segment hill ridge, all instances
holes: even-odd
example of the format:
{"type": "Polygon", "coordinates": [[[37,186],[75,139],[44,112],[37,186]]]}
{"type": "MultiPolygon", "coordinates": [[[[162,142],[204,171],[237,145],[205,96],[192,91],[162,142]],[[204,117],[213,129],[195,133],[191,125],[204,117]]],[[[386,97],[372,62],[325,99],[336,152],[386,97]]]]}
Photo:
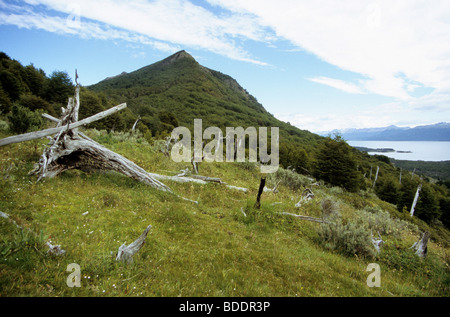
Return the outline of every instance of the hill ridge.
{"type": "Polygon", "coordinates": [[[400,127],[392,125],[385,127],[371,128],[355,129],[333,130],[329,132],[323,132],[318,134],[325,135],[336,133],[340,134],[344,139],[354,141],[450,141],[450,123],[444,122],[440,122],[438,123],[425,125],[421,125],[413,127],[400,127]]]}

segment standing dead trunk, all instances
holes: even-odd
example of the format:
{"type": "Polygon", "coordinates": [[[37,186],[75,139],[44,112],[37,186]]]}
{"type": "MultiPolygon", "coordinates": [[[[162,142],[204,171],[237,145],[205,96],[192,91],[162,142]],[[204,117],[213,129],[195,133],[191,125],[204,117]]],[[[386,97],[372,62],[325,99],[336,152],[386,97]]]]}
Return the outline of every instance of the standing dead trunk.
{"type": "Polygon", "coordinates": [[[379,170],[379,166],[377,166],[377,168],[375,178],[373,184],[373,188],[375,188],[375,186],[378,176],[379,170]]]}
{"type": "Polygon", "coordinates": [[[139,115],[137,119],[135,122],[132,127],[132,132],[134,132],[137,126],[137,125],[141,118],[139,115]]]}
{"type": "Polygon", "coordinates": [[[422,187],[422,184],[420,184],[417,189],[412,205],[410,212],[410,216],[412,217],[414,213],[416,204],[417,204],[419,196],[419,193],[422,187]]]}
{"type": "Polygon", "coordinates": [[[417,251],[414,253],[420,257],[425,258],[427,255],[427,244],[429,240],[430,236],[430,233],[427,231],[423,233],[419,241],[415,242],[411,247],[410,249],[412,248],[417,251]]]}
{"type": "Polygon", "coordinates": [[[138,239],[137,239],[132,243],[126,246],[126,242],[119,247],[117,257],[116,255],[116,260],[121,261],[127,263],[132,263],[134,254],[135,254],[141,249],[144,244],[149,231],[152,227],[153,226],[149,225],[140,236],[138,239]]]}
{"type": "Polygon", "coordinates": [[[256,201],[254,207],[258,209],[260,208],[260,201],[261,195],[263,192],[265,184],[266,179],[265,175],[264,177],[261,177],[260,184],[258,192],[256,201]]]}

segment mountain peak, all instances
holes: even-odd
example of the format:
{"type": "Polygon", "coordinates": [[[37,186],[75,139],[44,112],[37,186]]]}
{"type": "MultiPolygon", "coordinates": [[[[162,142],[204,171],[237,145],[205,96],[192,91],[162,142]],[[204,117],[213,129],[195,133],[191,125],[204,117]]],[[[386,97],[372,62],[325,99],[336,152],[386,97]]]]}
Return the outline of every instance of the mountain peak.
{"type": "Polygon", "coordinates": [[[170,56],[161,61],[162,63],[166,64],[170,64],[176,61],[184,58],[189,59],[193,61],[195,61],[195,59],[188,53],[184,50],[181,50],[170,56]]]}

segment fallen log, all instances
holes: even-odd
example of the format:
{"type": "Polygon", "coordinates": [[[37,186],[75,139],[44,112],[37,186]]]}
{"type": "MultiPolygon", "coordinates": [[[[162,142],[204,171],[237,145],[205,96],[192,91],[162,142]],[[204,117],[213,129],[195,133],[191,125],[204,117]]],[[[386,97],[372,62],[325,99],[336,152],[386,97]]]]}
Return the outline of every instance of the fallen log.
{"type": "Polygon", "coordinates": [[[331,223],[326,220],[318,218],[308,216],[300,215],[295,214],[286,212],[279,212],[279,214],[292,216],[303,220],[311,221],[321,223],[326,223],[328,224],[331,223]]]}

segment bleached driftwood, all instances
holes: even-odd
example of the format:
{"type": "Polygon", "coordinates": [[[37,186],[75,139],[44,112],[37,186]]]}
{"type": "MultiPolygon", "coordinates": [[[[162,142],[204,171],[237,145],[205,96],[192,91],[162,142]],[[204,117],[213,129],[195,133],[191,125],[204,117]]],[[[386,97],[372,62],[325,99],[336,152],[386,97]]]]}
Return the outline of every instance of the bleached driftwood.
{"type": "Polygon", "coordinates": [[[373,187],[371,188],[375,188],[375,187],[378,177],[379,170],[379,166],[377,166],[377,168],[375,178],[373,183],[373,187]]]}
{"type": "Polygon", "coordinates": [[[134,132],[138,123],[140,120],[141,119],[140,114],[137,119],[133,125],[131,131],[134,132]]]}
{"type": "MultiPolygon", "coordinates": [[[[79,92],[80,88],[77,83],[74,97],[69,99],[67,108],[63,108],[61,117],[58,119],[46,114],[42,116],[57,123],[57,127],[36,132],[34,137],[42,135],[56,134],[50,141],[41,158],[38,164],[31,173],[38,175],[38,180],[45,178],[52,178],[67,170],[76,169],[87,171],[94,169],[109,170],[118,172],[136,180],[142,182],[160,190],[167,191],[173,193],[171,189],[153,177],[143,169],[131,161],[121,155],[114,152],[94,141],[76,129],[76,127],[96,121],[116,112],[126,107],[126,104],[122,104],[80,121],[78,121],[79,99],[79,92]]],[[[18,138],[20,141],[24,138],[18,138]]]]}
{"type": "Polygon", "coordinates": [[[127,263],[132,263],[134,254],[135,254],[141,249],[145,242],[147,236],[149,232],[152,227],[150,224],[139,237],[135,241],[128,245],[126,245],[126,242],[121,245],[118,250],[118,253],[115,260],[120,261],[127,263]]]}
{"type": "Polygon", "coordinates": [[[292,216],[300,219],[310,221],[322,223],[330,223],[326,220],[322,219],[308,216],[300,215],[295,214],[286,212],[279,212],[279,214],[292,216]]]}
{"type": "Polygon", "coordinates": [[[424,232],[419,240],[419,241],[416,242],[409,248],[417,251],[414,253],[420,257],[424,258],[426,257],[428,252],[427,248],[427,244],[429,240],[430,236],[430,234],[427,230],[426,232],[424,232]]]}
{"type": "Polygon", "coordinates": [[[52,255],[56,255],[57,256],[62,255],[66,253],[66,251],[62,249],[60,245],[52,245],[49,240],[48,242],[47,240],[46,244],[49,248],[50,249],[46,252],[52,255]]]}
{"type": "Polygon", "coordinates": [[[4,218],[6,219],[17,227],[17,228],[22,229],[15,221],[10,218],[9,219],[9,215],[5,213],[0,211],[0,217],[4,218]]]}
{"type": "Polygon", "coordinates": [[[192,178],[202,180],[206,182],[214,182],[222,184],[226,184],[219,178],[206,176],[198,175],[191,175],[189,169],[187,168],[184,170],[180,170],[181,173],[175,176],[178,177],[186,177],[188,176],[192,178]]]}
{"type": "Polygon", "coordinates": [[[312,190],[307,188],[303,191],[300,199],[295,205],[296,209],[297,208],[301,207],[302,204],[307,202],[314,198],[315,197],[313,192],[312,191],[312,190]]]}
{"type": "Polygon", "coordinates": [[[76,128],[99,120],[117,112],[127,107],[128,106],[124,103],[99,113],[90,117],[84,119],[77,122],[71,123],[68,126],[64,125],[57,127],[23,134],[0,139],[0,146],[32,140],[42,138],[51,135],[59,133],[65,130],[71,130],[76,128]]]}
{"type": "Polygon", "coordinates": [[[281,182],[281,180],[279,180],[276,184],[272,190],[273,193],[278,193],[278,187],[281,182]]]}
{"type": "Polygon", "coordinates": [[[417,204],[419,196],[419,193],[422,187],[422,183],[421,185],[420,183],[416,191],[416,192],[411,208],[410,212],[410,216],[412,217],[414,213],[416,204],[417,204]]]}
{"type": "Polygon", "coordinates": [[[379,232],[377,231],[379,239],[374,238],[373,236],[372,229],[371,231],[371,240],[373,245],[376,250],[376,251],[378,254],[381,250],[382,245],[383,247],[384,242],[379,232]]]}
{"type": "MultiPolygon", "coordinates": [[[[67,107],[62,109],[62,114],[60,118],[55,118],[47,114],[42,116],[56,123],[57,127],[11,137],[0,140],[0,146],[44,137],[51,138],[49,143],[36,167],[31,173],[38,176],[38,180],[54,177],[67,170],[74,169],[89,171],[94,169],[109,170],[118,172],[163,191],[172,192],[170,188],[160,181],[164,180],[179,182],[191,182],[202,184],[213,182],[224,184],[227,188],[240,190],[245,192],[249,189],[228,185],[218,178],[196,175],[190,177],[168,176],[147,172],[136,164],[121,155],[110,150],[78,131],[77,127],[94,122],[125,108],[127,104],[122,104],[82,120],[78,121],[78,111],[80,106],[79,93],[80,88],[77,83],[74,97],[69,99],[67,107]]],[[[170,139],[166,141],[166,146],[170,146],[170,139]]],[[[183,199],[196,203],[198,202],[181,197],[183,199]]]]}

